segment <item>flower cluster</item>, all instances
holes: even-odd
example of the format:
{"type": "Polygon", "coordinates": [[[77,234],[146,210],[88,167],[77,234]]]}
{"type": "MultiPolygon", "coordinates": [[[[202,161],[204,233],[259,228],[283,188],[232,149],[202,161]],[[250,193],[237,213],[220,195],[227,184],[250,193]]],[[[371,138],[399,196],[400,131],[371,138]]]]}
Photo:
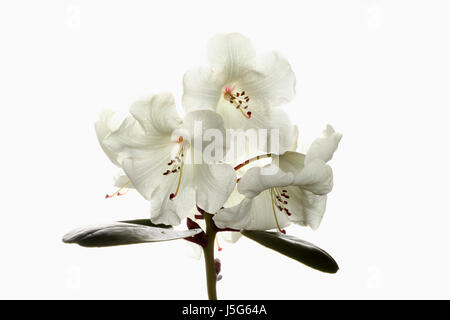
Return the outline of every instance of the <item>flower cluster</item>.
{"type": "Polygon", "coordinates": [[[178,225],[185,218],[198,214],[197,209],[213,215],[214,224],[220,229],[245,230],[264,230],[277,229],[284,233],[283,228],[293,223],[317,229],[325,210],[327,195],[333,187],[332,169],[327,163],[333,155],[342,136],[328,125],[321,138],[314,141],[306,154],[296,152],[297,127],[291,124],[289,117],[281,106],[291,101],[295,96],[295,76],[287,60],[276,52],[257,56],[251,42],[241,34],[233,33],[216,36],[210,40],[207,50],[208,64],[186,71],[183,80],[184,93],[182,99],[184,115],[180,116],[177,112],[173,96],[168,93],[155,94],[141,99],[132,104],[129,117],[120,122],[112,111],[104,112],[96,124],[97,135],[103,149],[113,163],[124,171],[116,178],[117,192],[106,197],[123,194],[122,190],[134,188],[146,199],[150,201],[150,219],[155,224],[178,225]]]}
{"type": "Polygon", "coordinates": [[[264,246],[322,272],[335,273],[339,268],[337,263],[327,252],[308,242],[286,234],[285,228],[292,223],[317,229],[325,212],[327,197],[333,186],[333,172],[328,164],[337,148],[342,136],[328,125],[320,138],[314,140],[305,154],[297,152],[298,128],[290,122],[290,118],[282,106],[295,98],[295,76],[287,60],[276,52],[257,56],[249,40],[240,34],[234,33],[215,36],[208,44],[206,65],[186,71],[183,80],[182,115],[178,114],[173,94],[163,92],[145,97],[133,103],[126,118],[121,120],[112,110],[103,112],[94,126],[100,145],[113,164],[120,169],[115,181],[117,191],[105,197],[121,196],[133,188],[151,203],[149,219],[130,220],[78,228],[66,234],[62,240],[67,243],[76,243],[85,247],[102,247],[184,239],[193,243],[203,250],[208,295],[209,299],[217,299],[216,284],[222,277],[220,260],[214,258],[215,244],[219,232],[230,231],[228,240],[235,241],[243,235],[264,246]],[[175,229],[184,219],[187,229],[175,229]]]}

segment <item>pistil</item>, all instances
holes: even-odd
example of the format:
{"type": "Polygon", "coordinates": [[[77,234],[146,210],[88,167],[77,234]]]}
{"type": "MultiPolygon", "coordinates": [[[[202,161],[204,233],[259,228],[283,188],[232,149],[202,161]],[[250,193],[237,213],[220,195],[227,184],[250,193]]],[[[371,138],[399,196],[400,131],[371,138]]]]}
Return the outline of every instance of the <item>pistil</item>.
{"type": "Polygon", "coordinates": [[[240,169],[246,165],[248,165],[250,163],[261,159],[268,158],[272,157],[272,154],[268,153],[268,154],[259,155],[255,157],[249,159],[238,165],[234,167],[235,172],[236,171],[240,169]]]}

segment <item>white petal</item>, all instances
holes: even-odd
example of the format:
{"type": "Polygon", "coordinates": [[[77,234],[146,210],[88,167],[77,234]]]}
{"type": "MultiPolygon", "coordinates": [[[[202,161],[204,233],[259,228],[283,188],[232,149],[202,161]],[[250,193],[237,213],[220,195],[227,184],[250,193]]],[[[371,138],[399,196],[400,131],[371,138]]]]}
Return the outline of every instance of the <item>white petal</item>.
{"type": "Polygon", "coordinates": [[[181,130],[186,133],[190,144],[190,150],[192,154],[192,161],[197,164],[205,162],[209,163],[218,161],[222,161],[227,151],[226,138],[226,133],[222,117],[216,112],[208,110],[198,110],[187,113],[184,118],[181,130]],[[210,140],[206,139],[207,135],[210,140]],[[198,154],[194,154],[195,151],[198,154]]]}
{"type": "Polygon", "coordinates": [[[283,171],[287,172],[291,172],[295,175],[298,175],[304,167],[304,163],[305,155],[300,153],[289,151],[278,157],[273,157],[273,162],[278,164],[283,171]]]}
{"type": "Polygon", "coordinates": [[[296,127],[291,124],[290,117],[284,110],[272,108],[266,116],[260,116],[255,112],[255,120],[259,119],[258,127],[267,129],[267,147],[259,151],[275,154],[283,154],[288,151],[292,150],[293,145],[296,143],[298,132],[296,132],[296,127]]]}
{"type": "Polygon", "coordinates": [[[327,195],[316,195],[299,187],[293,186],[287,188],[287,192],[290,197],[287,207],[290,213],[289,220],[297,224],[304,226],[310,226],[314,230],[318,228],[325,212],[326,207],[327,195]]]}
{"type": "Polygon", "coordinates": [[[305,198],[303,202],[305,210],[307,224],[314,230],[318,228],[320,224],[326,209],[327,195],[316,195],[305,190],[305,198]]]}
{"type": "Polygon", "coordinates": [[[162,175],[168,168],[168,164],[180,146],[172,141],[172,130],[180,126],[179,120],[173,102],[173,97],[169,94],[160,94],[137,102],[129,109],[133,116],[128,118],[122,123],[119,129],[109,135],[104,140],[105,145],[119,155],[118,160],[133,185],[146,199],[150,199],[151,194],[156,187],[161,184],[161,180],[169,180],[173,178],[162,175]]]}
{"type": "Polygon", "coordinates": [[[228,198],[224,205],[224,207],[231,207],[237,205],[245,198],[242,194],[238,192],[237,188],[237,184],[235,184],[235,186],[232,192],[228,198]]]}
{"type": "Polygon", "coordinates": [[[178,174],[172,177],[165,176],[167,179],[161,180],[159,185],[156,187],[151,195],[151,220],[155,223],[159,223],[171,225],[176,225],[180,224],[181,220],[190,215],[195,205],[195,190],[192,184],[192,177],[193,171],[190,165],[185,165],[183,171],[178,192],[174,198],[170,198],[170,193],[175,193],[177,188],[179,175],[178,174]]]}
{"type": "Polygon", "coordinates": [[[225,203],[234,189],[236,184],[236,174],[232,166],[225,164],[212,164],[210,165],[204,164],[202,165],[195,165],[195,182],[197,190],[196,199],[198,206],[205,211],[211,213],[216,213],[219,209],[223,207],[225,203]]]}
{"type": "Polygon", "coordinates": [[[340,141],[342,137],[342,134],[335,132],[332,126],[328,125],[327,124],[327,128],[323,132],[323,137],[315,140],[311,145],[308,151],[306,156],[305,163],[306,164],[315,160],[316,159],[320,159],[327,163],[332,157],[337,148],[340,141]]]}
{"type": "Polygon", "coordinates": [[[294,125],[293,133],[293,137],[294,137],[292,141],[292,145],[289,151],[296,151],[298,146],[298,139],[299,133],[298,126],[296,125],[294,125]]]}
{"type": "Polygon", "coordinates": [[[171,136],[167,134],[159,134],[155,131],[154,134],[148,134],[134,117],[130,116],[124,120],[119,129],[107,136],[103,141],[104,145],[118,155],[118,162],[120,163],[124,158],[135,157],[148,147],[163,148],[173,144],[171,140],[171,136]]]}
{"type": "Polygon", "coordinates": [[[130,112],[139,123],[148,135],[170,135],[174,130],[180,126],[181,120],[177,113],[173,95],[169,93],[159,93],[134,102],[130,108],[130,112]]]}
{"type": "Polygon", "coordinates": [[[331,167],[323,161],[319,159],[315,159],[315,160],[311,162],[302,169],[299,174],[295,175],[294,179],[293,184],[301,187],[318,195],[324,195],[328,193],[332,190],[333,184],[333,175],[331,167]]]}
{"type": "Polygon", "coordinates": [[[222,88],[226,85],[226,80],[221,73],[216,72],[212,69],[208,67],[199,67],[188,71],[184,74],[183,81],[183,94],[182,101],[183,107],[186,112],[197,110],[215,110],[222,93],[222,88]]]}
{"type": "Polygon", "coordinates": [[[283,187],[289,185],[293,182],[294,177],[292,173],[288,172],[287,173],[281,170],[275,165],[268,165],[263,167],[255,167],[248,170],[240,180],[238,184],[238,191],[242,194],[249,198],[255,197],[263,191],[269,189],[273,187],[283,187]]]}
{"type": "Polygon", "coordinates": [[[99,119],[95,124],[95,128],[97,137],[100,144],[103,150],[114,165],[121,167],[117,160],[117,153],[109,149],[104,143],[104,139],[110,134],[118,130],[121,124],[116,114],[112,110],[108,110],[101,113],[99,119]]]}
{"type": "Polygon", "coordinates": [[[256,55],[255,50],[249,39],[238,33],[231,33],[229,34],[222,34],[214,36],[208,43],[207,53],[209,62],[212,67],[219,72],[221,72],[225,75],[227,79],[233,80],[240,77],[244,72],[255,67],[255,57],[256,55]]]}
{"type": "Polygon", "coordinates": [[[292,70],[290,65],[286,59],[276,52],[271,52],[271,53],[258,57],[256,61],[256,68],[255,72],[249,72],[244,75],[243,79],[239,80],[241,86],[256,96],[269,102],[271,106],[279,106],[290,102],[295,96],[296,77],[292,70]]]}
{"type": "Polygon", "coordinates": [[[243,235],[239,232],[236,232],[233,231],[229,232],[220,232],[218,235],[220,238],[229,243],[236,243],[242,236],[243,235]]]}
{"type": "Polygon", "coordinates": [[[114,177],[114,186],[120,188],[126,186],[127,189],[134,189],[134,187],[131,182],[127,175],[125,174],[123,170],[120,170],[114,177]]]}
{"type": "Polygon", "coordinates": [[[290,116],[284,110],[276,108],[271,108],[267,101],[255,98],[248,103],[248,108],[243,111],[251,111],[251,118],[249,119],[243,115],[239,109],[232,105],[224,99],[220,99],[216,112],[220,114],[224,121],[224,126],[228,129],[243,130],[247,133],[253,133],[253,136],[258,137],[257,142],[253,143],[252,148],[256,148],[261,153],[269,153],[282,154],[287,151],[291,150],[295,136],[295,129],[290,120],[290,116]]]}
{"type": "MultiPolygon", "coordinates": [[[[216,224],[220,228],[231,228],[241,230],[268,230],[277,228],[277,224],[274,216],[274,212],[271,195],[269,190],[266,190],[252,199],[245,198],[239,205],[233,207],[220,210],[213,218],[216,224]]],[[[290,224],[290,222],[285,214],[276,211],[278,221],[280,228],[283,228],[290,224]]]]}

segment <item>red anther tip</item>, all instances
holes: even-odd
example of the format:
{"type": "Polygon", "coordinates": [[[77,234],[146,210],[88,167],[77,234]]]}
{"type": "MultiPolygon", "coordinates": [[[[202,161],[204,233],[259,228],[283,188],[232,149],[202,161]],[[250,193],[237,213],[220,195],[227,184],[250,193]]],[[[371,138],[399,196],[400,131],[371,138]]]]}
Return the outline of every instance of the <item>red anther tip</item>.
{"type": "Polygon", "coordinates": [[[175,199],[175,194],[173,193],[172,192],[169,196],[169,198],[171,201],[174,197],[175,199]]]}
{"type": "Polygon", "coordinates": [[[105,197],[105,199],[107,199],[111,197],[109,194],[106,194],[105,197]]]}
{"type": "Polygon", "coordinates": [[[281,233],[286,234],[286,231],[284,229],[279,231],[281,231],[281,233]]]}
{"type": "Polygon", "coordinates": [[[184,142],[183,141],[183,137],[181,136],[180,135],[178,139],[178,143],[184,142]]]}
{"type": "Polygon", "coordinates": [[[247,112],[248,118],[251,118],[251,114],[253,114],[251,112],[247,112]]]}
{"type": "Polygon", "coordinates": [[[232,87],[228,86],[225,88],[225,92],[227,93],[231,93],[233,91],[232,87]]]}
{"type": "Polygon", "coordinates": [[[222,249],[220,246],[218,249],[219,252],[223,250],[222,249]]]}

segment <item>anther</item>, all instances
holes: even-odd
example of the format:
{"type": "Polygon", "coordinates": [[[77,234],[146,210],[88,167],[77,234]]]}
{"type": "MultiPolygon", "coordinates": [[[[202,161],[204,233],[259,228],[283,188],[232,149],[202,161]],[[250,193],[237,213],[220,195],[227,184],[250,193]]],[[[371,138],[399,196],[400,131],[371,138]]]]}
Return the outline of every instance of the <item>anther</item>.
{"type": "Polygon", "coordinates": [[[217,235],[215,241],[216,239],[217,248],[218,246],[218,251],[222,251],[222,248],[219,243],[219,242],[217,235]]]}
{"type": "Polygon", "coordinates": [[[105,199],[111,198],[115,196],[121,196],[126,194],[129,190],[126,190],[128,191],[124,193],[120,193],[130,182],[129,180],[128,182],[121,186],[117,191],[110,195],[108,194],[105,195],[105,199]]]}

